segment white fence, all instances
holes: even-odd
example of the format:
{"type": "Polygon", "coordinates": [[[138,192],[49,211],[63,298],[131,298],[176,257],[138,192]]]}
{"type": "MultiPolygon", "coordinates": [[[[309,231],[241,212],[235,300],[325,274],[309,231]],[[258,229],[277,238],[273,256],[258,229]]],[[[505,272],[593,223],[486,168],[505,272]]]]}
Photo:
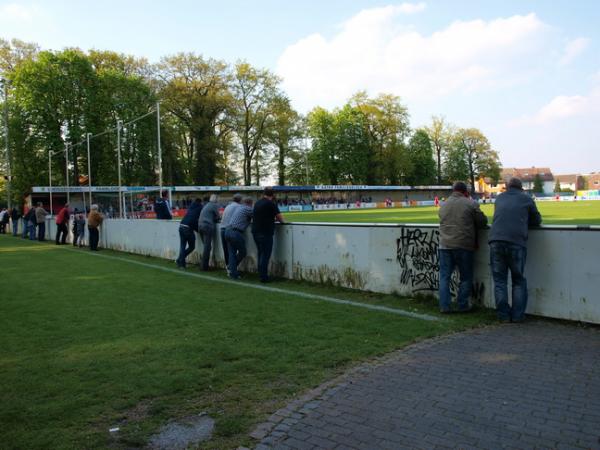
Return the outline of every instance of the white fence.
{"type": "MultiPolygon", "coordinates": [[[[288,278],[308,280],[375,292],[411,295],[417,293],[436,294],[438,287],[438,225],[345,224],[295,223],[277,227],[271,269],[274,274],[288,278]]],[[[579,228],[550,226],[530,231],[526,272],[528,280],[529,300],[528,312],[535,315],[596,323],[600,323],[600,227],[579,228]]],[[[178,222],[151,220],[115,220],[105,220],[101,235],[101,246],[121,251],[175,260],[179,249],[178,222]]],[[[487,244],[487,230],[479,234],[480,249],[476,252],[474,294],[475,301],[490,307],[494,306],[492,281],[489,265],[489,248],[487,244]]],[[[242,265],[242,270],[255,270],[256,249],[249,230],[246,234],[248,256],[242,265]]],[[[223,251],[217,236],[212,264],[223,268],[223,251]]],[[[197,240],[197,250],[187,260],[196,263],[203,244],[197,240]]],[[[54,236],[55,226],[50,224],[50,236],[54,236]]]]}

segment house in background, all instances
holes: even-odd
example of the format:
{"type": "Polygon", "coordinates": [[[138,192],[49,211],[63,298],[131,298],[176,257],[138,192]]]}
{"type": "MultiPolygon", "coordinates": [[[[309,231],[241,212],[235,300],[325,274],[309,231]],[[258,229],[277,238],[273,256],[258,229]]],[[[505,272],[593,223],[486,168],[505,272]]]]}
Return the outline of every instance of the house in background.
{"type": "Polygon", "coordinates": [[[501,177],[501,184],[505,186],[505,185],[511,177],[516,177],[522,180],[524,190],[529,191],[533,190],[536,175],[539,175],[543,185],[543,193],[547,194],[551,194],[554,192],[555,180],[550,168],[544,167],[532,167],[530,168],[506,168],[502,170],[501,177]]]}
{"type": "Polygon", "coordinates": [[[566,191],[564,190],[569,190],[575,192],[584,189],[584,179],[582,175],[576,174],[567,174],[563,175],[555,175],[555,186],[557,180],[561,190],[566,191]]]}
{"type": "Polygon", "coordinates": [[[592,190],[599,190],[600,188],[600,172],[593,172],[589,174],[584,175],[587,182],[587,189],[592,190]]]}

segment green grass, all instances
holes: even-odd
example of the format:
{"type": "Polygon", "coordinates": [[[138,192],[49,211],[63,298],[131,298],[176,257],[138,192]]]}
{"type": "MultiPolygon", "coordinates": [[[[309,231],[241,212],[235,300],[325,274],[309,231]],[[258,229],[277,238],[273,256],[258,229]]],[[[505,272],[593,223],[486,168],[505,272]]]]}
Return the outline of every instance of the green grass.
{"type": "MultiPolygon", "coordinates": [[[[287,220],[295,222],[330,222],[373,223],[438,223],[438,208],[432,207],[414,207],[410,208],[374,209],[353,210],[301,212],[285,213],[287,220]]],[[[600,201],[580,201],[578,202],[537,202],[538,209],[542,215],[544,225],[600,225],[600,201]]],[[[491,222],[493,214],[493,204],[482,205],[482,209],[491,222]]]]}
{"type": "MultiPolygon", "coordinates": [[[[204,448],[223,449],[252,444],[247,432],[289,400],[359,362],[385,353],[421,339],[491,322],[493,315],[488,311],[431,322],[358,308],[235,286],[214,282],[95,256],[89,252],[0,236],[0,272],[3,288],[0,304],[0,436],[1,448],[128,448],[145,445],[149,436],[169,420],[205,411],[217,420],[215,436],[204,448]],[[108,433],[111,426],[122,428],[116,437],[108,433]]],[[[371,294],[304,283],[277,281],[273,285],[292,291],[304,291],[436,314],[435,302],[371,294]]],[[[172,268],[172,262],[105,251],[100,253],[172,268]]]]}

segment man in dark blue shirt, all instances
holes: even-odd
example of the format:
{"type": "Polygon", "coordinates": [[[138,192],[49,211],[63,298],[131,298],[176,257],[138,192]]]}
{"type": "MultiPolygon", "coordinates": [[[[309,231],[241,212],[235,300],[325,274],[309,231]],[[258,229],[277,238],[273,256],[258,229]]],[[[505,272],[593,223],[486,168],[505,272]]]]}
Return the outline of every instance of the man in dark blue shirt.
{"type": "Polygon", "coordinates": [[[521,179],[511,178],[507,185],[507,191],[498,196],[496,200],[492,226],[489,237],[491,270],[494,282],[494,290],[496,307],[499,320],[503,322],[523,322],[528,300],[527,283],[524,273],[527,251],[528,228],[539,226],[543,220],[532,198],[523,191],[521,179]],[[508,298],[507,280],[509,269],[511,274],[512,284],[512,306],[509,305],[508,298]]]}
{"type": "Polygon", "coordinates": [[[195,243],[196,239],[195,234],[198,230],[198,222],[202,207],[201,199],[195,199],[188,209],[186,214],[180,223],[179,229],[180,243],[180,250],[178,259],[176,261],[178,267],[185,269],[186,267],[186,257],[193,252],[195,248],[195,243]]]}
{"type": "Polygon", "coordinates": [[[257,262],[258,270],[261,282],[265,283],[269,281],[268,272],[269,261],[271,256],[273,244],[273,237],[275,229],[275,220],[284,224],[283,218],[274,200],[274,191],[270,188],[265,188],[262,198],[255,203],[253,213],[252,232],[257,249],[258,255],[257,262]]]}

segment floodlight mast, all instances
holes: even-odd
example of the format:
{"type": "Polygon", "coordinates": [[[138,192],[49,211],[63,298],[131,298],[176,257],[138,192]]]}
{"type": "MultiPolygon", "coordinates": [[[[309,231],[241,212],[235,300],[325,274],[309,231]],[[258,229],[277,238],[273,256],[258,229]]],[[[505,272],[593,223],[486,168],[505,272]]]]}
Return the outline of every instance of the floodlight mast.
{"type": "Polygon", "coordinates": [[[160,102],[156,102],[157,124],[157,137],[158,159],[159,185],[159,196],[162,197],[162,189],[163,185],[162,174],[162,152],[161,145],[160,122],[160,102]]]}
{"type": "Polygon", "coordinates": [[[119,210],[119,218],[123,218],[122,192],[121,185],[121,131],[123,124],[123,120],[117,120],[117,144],[118,166],[118,188],[119,210]]]}
{"type": "Polygon", "coordinates": [[[7,163],[7,200],[8,208],[11,209],[11,205],[12,201],[11,194],[12,172],[11,167],[11,158],[9,142],[9,135],[8,112],[8,80],[4,78],[0,78],[0,82],[3,86],[4,102],[4,126],[5,130],[4,134],[7,163]]]}
{"type": "Polygon", "coordinates": [[[86,134],[87,148],[87,156],[88,176],[88,180],[89,202],[90,208],[91,210],[92,200],[92,186],[91,169],[90,148],[90,137],[92,136],[91,132],[86,134]]]}

